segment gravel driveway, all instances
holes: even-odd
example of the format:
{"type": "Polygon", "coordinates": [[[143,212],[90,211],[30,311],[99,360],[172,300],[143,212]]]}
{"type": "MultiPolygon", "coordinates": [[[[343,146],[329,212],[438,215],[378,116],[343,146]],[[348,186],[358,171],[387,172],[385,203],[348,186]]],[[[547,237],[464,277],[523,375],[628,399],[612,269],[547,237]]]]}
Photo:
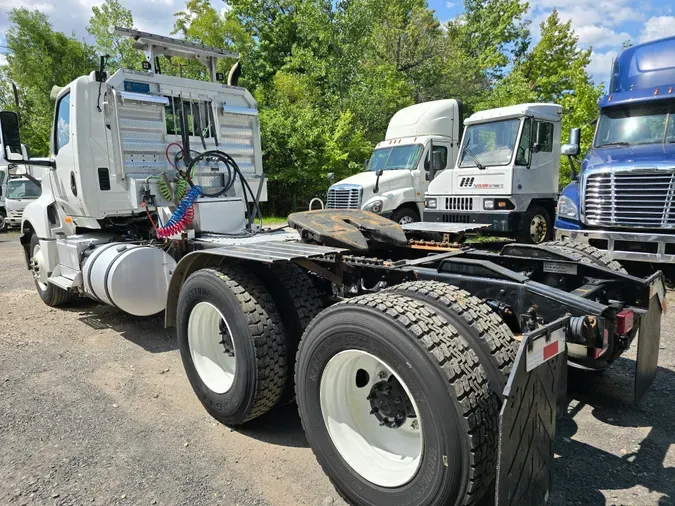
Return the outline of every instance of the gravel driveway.
{"type": "MultiPolygon", "coordinates": [[[[203,410],[184,376],[173,330],[164,331],[162,318],[141,319],[123,314],[114,309],[83,300],[61,311],[43,305],[25,268],[16,235],[0,234],[0,505],[128,504],[329,506],[343,504],[317,464],[303,434],[295,408],[291,406],[249,423],[245,429],[234,431],[213,421],[203,410]]],[[[554,490],[549,504],[625,504],[636,505],[675,504],[675,340],[675,317],[672,313],[664,318],[659,372],[649,393],[638,408],[631,405],[634,349],[605,375],[574,377],[567,419],[559,420],[554,490]]]]}

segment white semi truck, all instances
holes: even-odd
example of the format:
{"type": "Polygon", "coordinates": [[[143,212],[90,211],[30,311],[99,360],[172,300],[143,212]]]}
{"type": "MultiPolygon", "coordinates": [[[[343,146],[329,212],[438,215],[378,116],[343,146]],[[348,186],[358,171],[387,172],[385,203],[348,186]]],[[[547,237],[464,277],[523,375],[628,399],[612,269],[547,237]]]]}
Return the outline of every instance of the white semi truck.
{"type": "Polygon", "coordinates": [[[420,221],[423,210],[424,195],[431,180],[445,169],[454,165],[462,129],[462,104],[460,100],[448,99],[417,104],[398,111],[390,121],[384,141],[378,143],[370,159],[366,162],[364,171],[332,185],[329,189],[326,207],[330,209],[361,209],[373,212],[402,224],[420,221]],[[435,154],[437,166],[433,166],[435,154]]]}
{"type": "MultiPolygon", "coordinates": [[[[164,311],[166,326],[175,326],[181,356],[188,379],[205,409],[223,424],[240,425],[295,397],[309,442],[320,464],[346,501],[359,506],[475,504],[494,487],[498,504],[542,504],[549,495],[557,397],[569,342],[584,350],[579,359],[586,367],[603,369],[622,353],[639,334],[636,398],[641,397],[656,374],[664,293],[660,272],[645,279],[628,276],[621,267],[584,245],[550,243],[536,246],[508,245],[499,253],[430,244],[419,237],[426,233],[462,233],[472,225],[437,223],[398,224],[364,210],[322,210],[289,215],[290,230],[267,232],[258,223],[260,201],[265,199],[257,105],[249,93],[236,85],[236,72],[222,85],[216,62],[237,55],[201,45],[119,28],[146,54],[144,71],[93,72],[57,89],[48,173],[42,179],[42,193],[23,212],[21,243],[40,298],[49,306],[64,306],[72,297],[86,296],[139,317],[164,311]],[[154,65],[159,54],[195,59],[206,64],[210,82],[160,75],[154,65]]],[[[6,152],[20,145],[16,116],[3,112],[8,121],[0,121],[6,152]]]]}
{"type": "Polygon", "coordinates": [[[517,105],[478,112],[465,120],[465,131],[455,167],[437,175],[429,185],[425,201],[424,221],[452,223],[477,223],[490,225],[483,232],[515,236],[523,242],[538,244],[551,239],[558,192],[562,107],[557,104],[532,104],[517,105]]]}

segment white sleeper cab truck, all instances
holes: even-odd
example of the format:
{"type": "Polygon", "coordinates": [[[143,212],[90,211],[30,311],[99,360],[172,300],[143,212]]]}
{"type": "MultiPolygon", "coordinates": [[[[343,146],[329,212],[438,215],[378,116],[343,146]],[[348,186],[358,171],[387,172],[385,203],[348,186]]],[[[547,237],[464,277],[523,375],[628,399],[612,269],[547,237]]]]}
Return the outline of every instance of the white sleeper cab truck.
{"type": "MultiPolygon", "coordinates": [[[[237,85],[237,63],[224,84],[216,62],[237,57],[234,53],[133,30],[117,29],[146,54],[144,70],[95,71],[55,90],[56,104],[47,174],[42,177],[42,193],[23,210],[21,243],[40,298],[50,306],[62,306],[74,297],[85,296],[139,317],[165,312],[165,326],[174,328],[188,381],[206,410],[216,419],[231,426],[243,425],[296,397],[305,432],[318,461],[348,503],[360,506],[476,504],[496,489],[497,504],[541,505],[550,494],[557,398],[569,341],[587,352],[579,357],[586,367],[605,368],[639,335],[636,397],[641,398],[657,371],[659,327],[665,293],[660,271],[645,279],[629,276],[601,254],[586,258],[573,244],[508,245],[499,253],[445,244],[431,253],[420,245],[420,232],[455,233],[475,226],[440,223],[397,223],[362,209],[326,209],[289,215],[290,229],[269,231],[261,227],[259,202],[265,199],[257,105],[249,93],[237,85]],[[161,75],[155,64],[159,54],[204,62],[206,81],[161,75]]],[[[0,126],[19,143],[16,115],[0,126]]],[[[419,158],[437,146],[429,137],[419,140],[419,158]]]]}
{"type": "Polygon", "coordinates": [[[430,184],[425,201],[424,221],[489,225],[484,232],[517,237],[521,241],[538,244],[550,240],[558,189],[562,107],[554,104],[535,104],[518,105],[477,112],[465,120],[465,130],[455,168],[438,174],[430,184]]]}
{"type": "Polygon", "coordinates": [[[366,162],[364,171],[332,185],[328,190],[327,209],[361,209],[373,212],[402,224],[420,221],[423,210],[424,194],[431,180],[445,169],[454,165],[461,133],[462,115],[462,104],[460,100],[448,99],[417,104],[398,111],[391,119],[384,140],[377,145],[370,159],[366,162]]]}

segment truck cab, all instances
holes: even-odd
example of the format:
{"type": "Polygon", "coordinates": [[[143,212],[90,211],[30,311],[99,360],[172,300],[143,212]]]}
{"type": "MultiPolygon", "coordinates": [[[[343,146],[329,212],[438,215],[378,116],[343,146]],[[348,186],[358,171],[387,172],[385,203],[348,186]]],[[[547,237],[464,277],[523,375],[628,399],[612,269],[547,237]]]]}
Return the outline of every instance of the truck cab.
{"type": "Polygon", "coordinates": [[[24,177],[9,178],[3,185],[3,189],[4,203],[6,211],[6,223],[7,227],[20,227],[23,212],[27,205],[34,200],[40,197],[41,191],[39,180],[35,180],[24,177]]]}
{"type": "MultiPolygon", "coordinates": [[[[593,142],[572,182],[564,189],[560,197],[555,225],[557,238],[587,243],[607,252],[615,259],[651,262],[675,262],[675,209],[672,205],[675,178],[675,36],[631,47],[623,51],[615,60],[608,94],[600,99],[600,111],[593,142]]],[[[573,154],[579,153],[578,140],[574,139],[564,149],[573,154]]]]}
{"type": "Polygon", "coordinates": [[[433,178],[454,165],[461,133],[462,105],[460,100],[448,99],[417,104],[400,110],[392,117],[384,140],[377,144],[372,155],[365,165],[364,171],[343,180],[331,186],[328,192],[327,207],[333,209],[361,209],[374,212],[402,224],[420,221],[423,210],[424,194],[433,178]]]}
{"type": "Polygon", "coordinates": [[[552,220],[558,189],[562,109],[560,105],[532,103],[512,106],[477,112],[465,120],[465,131],[455,167],[436,176],[429,186],[425,202],[424,221],[437,221],[449,223],[473,223],[485,225],[484,231],[501,235],[513,235],[529,243],[540,243],[548,240],[552,232],[552,220]]]}

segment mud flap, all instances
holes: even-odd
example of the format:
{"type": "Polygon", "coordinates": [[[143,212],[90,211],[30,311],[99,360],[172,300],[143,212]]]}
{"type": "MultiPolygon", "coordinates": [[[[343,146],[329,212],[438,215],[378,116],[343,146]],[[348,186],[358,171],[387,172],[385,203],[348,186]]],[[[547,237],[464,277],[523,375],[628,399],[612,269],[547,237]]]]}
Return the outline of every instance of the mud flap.
{"type": "Polygon", "coordinates": [[[658,361],[660,341],[661,319],[661,314],[666,308],[665,292],[661,276],[653,280],[650,286],[650,298],[648,312],[641,317],[638,340],[637,360],[636,364],[634,401],[637,405],[649,388],[655,377],[658,366],[658,361]]]}
{"type": "Polygon", "coordinates": [[[553,462],[553,450],[558,396],[563,373],[566,368],[565,330],[569,323],[569,315],[525,335],[521,344],[504,392],[504,401],[500,415],[499,451],[495,502],[497,506],[521,506],[545,504],[550,494],[553,462]]]}

